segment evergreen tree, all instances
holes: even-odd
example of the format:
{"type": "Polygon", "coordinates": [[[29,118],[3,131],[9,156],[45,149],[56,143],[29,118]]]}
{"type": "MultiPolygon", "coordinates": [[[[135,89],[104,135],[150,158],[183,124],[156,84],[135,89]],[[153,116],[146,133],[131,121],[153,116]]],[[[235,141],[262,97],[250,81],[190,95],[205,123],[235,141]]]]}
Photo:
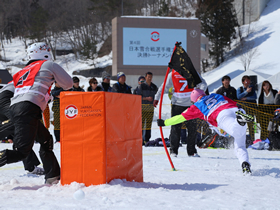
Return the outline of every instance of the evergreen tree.
{"type": "Polygon", "coordinates": [[[157,15],[160,16],[168,16],[169,12],[169,6],[168,2],[165,1],[167,0],[160,0],[159,4],[160,2],[160,7],[157,15]]]}
{"type": "Polygon", "coordinates": [[[209,52],[211,57],[215,59],[215,66],[219,66],[224,60],[224,55],[226,48],[230,48],[232,38],[235,38],[236,33],[235,26],[238,26],[238,24],[235,10],[233,6],[233,0],[198,0],[198,8],[196,12],[196,16],[201,20],[201,32],[206,35],[209,39],[210,43],[210,48],[209,52]]]}
{"type": "Polygon", "coordinates": [[[29,31],[30,29],[30,38],[37,41],[43,41],[47,29],[48,15],[47,11],[46,11],[38,4],[39,0],[33,0],[30,6],[30,15],[29,19],[30,25],[29,31]]]}

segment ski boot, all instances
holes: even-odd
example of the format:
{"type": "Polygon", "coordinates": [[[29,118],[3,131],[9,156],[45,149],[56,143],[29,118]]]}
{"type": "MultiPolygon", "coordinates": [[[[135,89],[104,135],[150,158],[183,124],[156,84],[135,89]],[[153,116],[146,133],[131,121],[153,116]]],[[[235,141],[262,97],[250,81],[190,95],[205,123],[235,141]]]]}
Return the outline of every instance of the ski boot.
{"type": "Polygon", "coordinates": [[[30,172],[28,172],[28,174],[41,175],[45,175],[45,173],[44,169],[40,167],[34,166],[34,170],[30,172]]]}
{"type": "Polygon", "coordinates": [[[250,165],[248,162],[243,162],[242,165],[243,174],[246,175],[247,174],[251,174],[250,165]]]}
{"type": "Polygon", "coordinates": [[[254,121],[254,117],[251,115],[243,113],[241,110],[237,111],[236,114],[237,122],[242,126],[243,126],[248,122],[252,122],[254,121]]]}

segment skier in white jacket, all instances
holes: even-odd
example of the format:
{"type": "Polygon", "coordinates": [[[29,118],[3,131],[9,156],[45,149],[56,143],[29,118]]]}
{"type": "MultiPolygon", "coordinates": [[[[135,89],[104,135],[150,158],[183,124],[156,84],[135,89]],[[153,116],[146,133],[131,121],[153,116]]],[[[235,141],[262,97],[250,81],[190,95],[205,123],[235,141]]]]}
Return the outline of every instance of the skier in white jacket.
{"type": "MultiPolygon", "coordinates": [[[[168,93],[170,87],[174,87],[174,92],[171,99],[172,108],[171,109],[171,117],[175,116],[181,113],[192,105],[190,97],[193,88],[189,88],[188,82],[186,79],[173,69],[168,75],[165,88],[164,93],[168,93]]],[[[195,120],[189,120],[191,121],[184,122],[188,130],[187,147],[187,152],[190,157],[199,157],[196,150],[195,146],[197,135],[197,124],[195,120]]],[[[171,126],[170,137],[169,135],[170,145],[170,152],[171,156],[177,157],[178,153],[180,139],[181,129],[182,123],[171,126]]],[[[196,88],[199,88],[205,91],[207,88],[207,84],[203,78],[197,73],[200,80],[193,82],[196,84],[196,88]]],[[[163,83],[159,88],[155,96],[154,102],[154,106],[156,107],[160,98],[162,90],[163,83]]]]}
{"type": "Polygon", "coordinates": [[[37,135],[38,139],[36,139],[41,145],[39,153],[44,166],[46,184],[53,184],[58,183],[60,176],[60,167],[56,158],[53,152],[53,140],[51,135],[45,126],[40,121],[42,117],[42,112],[45,108],[50,98],[50,89],[55,80],[63,89],[68,90],[73,86],[72,77],[60,66],[52,61],[52,57],[50,52],[50,48],[42,42],[32,44],[28,47],[27,52],[29,61],[25,68],[24,68],[13,76],[13,80],[15,87],[15,91],[14,96],[11,100],[11,105],[10,109],[11,119],[15,127],[15,135],[13,141],[13,150],[7,150],[0,151],[0,167],[4,165],[20,161],[27,157],[32,149],[36,135],[37,135]]]}

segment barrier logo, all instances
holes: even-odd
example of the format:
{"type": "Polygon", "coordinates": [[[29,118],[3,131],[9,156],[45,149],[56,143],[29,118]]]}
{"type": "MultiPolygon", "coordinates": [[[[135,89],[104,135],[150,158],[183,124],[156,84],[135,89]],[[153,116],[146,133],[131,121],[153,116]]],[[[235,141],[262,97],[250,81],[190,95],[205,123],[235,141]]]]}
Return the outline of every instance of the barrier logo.
{"type": "Polygon", "coordinates": [[[155,42],[159,41],[160,37],[159,39],[160,35],[159,32],[155,31],[151,33],[151,40],[155,42]]]}
{"type": "Polygon", "coordinates": [[[69,119],[73,119],[78,115],[78,111],[77,107],[73,105],[70,105],[66,107],[65,110],[65,116],[69,119]]]}

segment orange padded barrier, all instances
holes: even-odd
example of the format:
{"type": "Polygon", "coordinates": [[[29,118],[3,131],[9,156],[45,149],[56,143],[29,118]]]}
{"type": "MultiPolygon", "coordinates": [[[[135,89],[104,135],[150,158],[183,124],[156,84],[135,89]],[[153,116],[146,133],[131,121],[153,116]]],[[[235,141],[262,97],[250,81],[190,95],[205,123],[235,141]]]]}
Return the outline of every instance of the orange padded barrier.
{"type": "Polygon", "coordinates": [[[124,179],[131,181],[143,182],[142,147],[141,97],[136,95],[104,92],[62,92],[60,95],[61,151],[61,184],[63,185],[75,182],[83,183],[87,186],[107,183],[114,179],[124,179]]]}

